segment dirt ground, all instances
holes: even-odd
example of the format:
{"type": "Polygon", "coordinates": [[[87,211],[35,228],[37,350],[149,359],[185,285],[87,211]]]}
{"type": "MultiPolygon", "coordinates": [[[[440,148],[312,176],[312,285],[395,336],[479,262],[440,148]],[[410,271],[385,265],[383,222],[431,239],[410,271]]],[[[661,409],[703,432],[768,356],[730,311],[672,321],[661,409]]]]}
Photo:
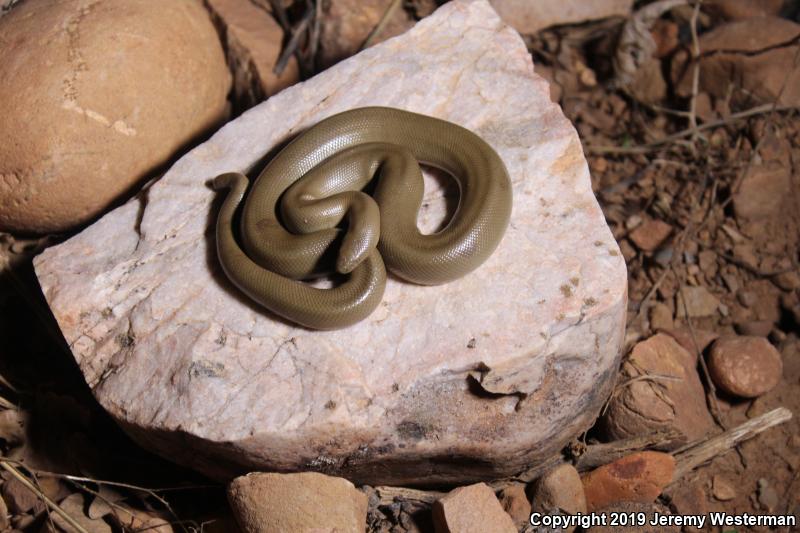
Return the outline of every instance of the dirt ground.
{"type": "MultiPolygon", "coordinates": [[[[620,36],[625,34],[625,20],[615,19],[549,29],[526,38],[538,72],[552,81],[554,94],[581,137],[591,172],[593,189],[629,267],[629,295],[626,349],[664,329],[701,339],[710,335],[743,334],[767,337],[783,356],[783,378],[775,389],[754,400],[735,399],[718,391],[700,368],[708,406],[720,432],[780,406],[789,409],[795,416],[696,469],[669,487],[659,499],[677,514],[696,514],[717,511],[800,515],[800,269],[800,153],[799,88],[792,83],[800,64],[800,36],[742,51],[733,46],[753,29],[706,9],[696,11],[687,6],[664,13],[649,25],[654,46],[632,79],[621,76],[620,36]],[[726,25],[722,46],[691,61],[697,41],[726,25]],[[681,303],[699,286],[697,306],[713,308],[712,312],[694,312],[681,303]]],[[[3,456],[13,464],[21,460],[51,499],[72,505],[89,531],[139,530],[158,526],[157,516],[183,531],[235,531],[226,506],[224,488],[147,453],[134,445],[94,402],[46,306],[31,268],[31,256],[65,235],[33,240],[3,234],[0,300],[0,443],[3,456]]],[[[19,482],[8,469],[0,471],[12,528],[23,531],[59,531],[60,522],[34,497],[8,487],[19,482]]],[[[797,20],[798,8],[789,1],[781,14],[784,20],[797,20]]],[[[384,531],[408,531],[401,519],[393,524],[387,514],[384,531]]],[[[774,35],[772,19],[759,21],[759,31],[774,35]]],[[[589,432],[587,440],[604,438],[599,429],[589,432]]]]}

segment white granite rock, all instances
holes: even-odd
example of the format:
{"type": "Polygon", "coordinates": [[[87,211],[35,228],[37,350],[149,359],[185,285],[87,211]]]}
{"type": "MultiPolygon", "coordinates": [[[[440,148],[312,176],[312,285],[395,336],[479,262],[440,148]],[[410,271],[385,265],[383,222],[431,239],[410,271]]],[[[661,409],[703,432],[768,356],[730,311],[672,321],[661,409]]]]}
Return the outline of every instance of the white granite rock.
{"type": "MultiPolygon", "coordinates": [[[[486,0],[455,0],[404,34],[367,50],[253,108],[186,155],[138,199],[115,210],[77,236],[37,257],[35,266],[43,291],[86,379],[98,400],[136,441],[162,455],[223,480],[251,470],[318,470],[369,483],[463,482],[511,474],[551,454],[592,422],[611,388],[619,360],[626,304],[626,266],[590,188],[589,173],[576,132],[550,97],[546,81],[534,74],[530,56],[518,34],[502,23],[486,0]],[[389,105],[448,119],[481,134],[504,158],[514,185],[514,206],[509,229],[494,255],[477,271],[446,286],[424,287],[389,279],[382,305],[366,320],[342,331],[318,332],[295,328],[254,306],[228,282],[217,264],[213,229],[221,198],[206,183],[224,171],[256,172],[279,144],[328,115],[363,105],[389,105]]],[[[421,228],[432,229],[443,220],[447,204],[438,181],[428,178],[421,228]]]]}

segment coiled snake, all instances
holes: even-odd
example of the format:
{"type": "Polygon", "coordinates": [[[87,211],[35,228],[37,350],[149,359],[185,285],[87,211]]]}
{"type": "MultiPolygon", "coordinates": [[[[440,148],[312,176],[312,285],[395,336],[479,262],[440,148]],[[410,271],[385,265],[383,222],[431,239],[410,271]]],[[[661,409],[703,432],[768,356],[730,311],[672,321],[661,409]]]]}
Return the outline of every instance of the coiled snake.
{"type": "Polygon", "coordinates": [[[248,179],[241,173],[223,173],[212,182],[216,189],[231,188],[218,215],[216,234],[218,256],[224,272],[239,289],[267,309],[291,321],[312,329],[337,329],[353,324],[368,316],[382,299],[387,270],[408,281],[424,285],[440,284],[462,277],[482,264],[497,247],[508,225],[512,203],[511,183],[505,166],[496,152],[476,134],[449,122],[393,108],[368,107],[349,110],[323,120],[293,140],[271,161],[253,183],[241,213],[240,247],[234,235],[234,215],[247,190],[248,179]],[[423,180],[418,161],[446,170],[457,180],[460,192],[459,204],[449,224],[440,232],[424,236],[417,227],[417,217],[423,195],[423,180]],[[323,289],[299,282],[331,272],[330,262],[335,262],[335,271],[349,276],[335,288],[323,289]],[[362,191],[377,176],[372,196],[362,191]],[[338,243],[336,261],[330,261],[338,243]]]}

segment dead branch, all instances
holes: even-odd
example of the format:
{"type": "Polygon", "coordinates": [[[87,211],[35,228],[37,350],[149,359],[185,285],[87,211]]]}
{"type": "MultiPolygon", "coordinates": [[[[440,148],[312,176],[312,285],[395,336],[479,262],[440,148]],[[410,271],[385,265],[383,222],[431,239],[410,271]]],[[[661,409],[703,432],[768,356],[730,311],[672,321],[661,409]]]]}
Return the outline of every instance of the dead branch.
{"type": "Polygon", "coordinates": [[[676,464],[673,482],[675,482],[691,471],[704,463],[733,449],[741,442],[745,441],[774,426],[784,423],[792,418],[792,413],[784,407],[780,407],[750,420],[718,435],[702,439],[673,452],[676,464]]]}

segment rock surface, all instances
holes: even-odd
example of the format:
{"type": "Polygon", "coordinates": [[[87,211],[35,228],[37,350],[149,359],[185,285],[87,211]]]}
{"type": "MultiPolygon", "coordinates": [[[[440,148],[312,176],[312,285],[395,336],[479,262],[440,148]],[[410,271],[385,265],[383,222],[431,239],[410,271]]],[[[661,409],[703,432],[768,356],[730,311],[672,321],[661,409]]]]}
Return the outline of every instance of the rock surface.
{"type": "Polygon", "coordinates": [[[284,70],[279,77],[273,71],[282,50],[284,41],[284,32],[269,11],[250,0],[204,0],[217,27],[223,36],[228,64],[233,74],[233,96],[236,104],[246,109],[262,101],[268,97],[299,81],[299,68],[295,56],[290,58],[284,70]]]}
{"type": "Polygon", "coordinates": [[[740,336],[728,336],[717,339],[711,349],[708,362],[709,372],[716,385],[727,393],[746,398],[755,398],[767,392],[776,386],[782,377],[783,365],[781,355],[769,341],[762,337],[740,336]]]}
{"type": "Polygon", "coordinates": [[[503,509],[512,519],[517,528],[521,528],[529,522],[531,511],[531,504],[527,496],[524,484],[513,484],[501,491],[498,496],[503,509]]]}
{"type": "Polygon", "coordinates": [[[674,458],[669,454],[651,451],[645,451],[631,454],[609,464],[599,467],[582,477],[588,510],[595,511],[614,504],[627,501],[645,503],[652,503],[672,480],[675,464],[674,458]]]}
{"type": "MultiPolygon", "coordinates": [[[[46,251],[34,261],[43,291],[94,396],[138,443],[221,480],[251,470],[318,470],[373,484],[464,482],[511,474],[556,452],[573,436],[590,426],[610,391],[617,370],[625,316],[627,279],[624,261],[592,193],[587,165],[576,132],[551,100],[546,82],[534,74],[529,54],[519,36],[501,22],[485,0],[449,2],[402,37],[384,42],[253,108],[185,156],[140,198],[114,211],[76,237],[46,251]],[[514,207],[508,232],[492,257],[477,271],[455,282],[437,287],[422,287],[389,279],[382,305],[366,320],[343,331],[317,332],[296,328],[258,309],[230,285],[217,264],[213,233],[220,197],[206,186],[208,180],[225,171],[258,169],[272,149],[327,115],[362,105],[389,105],[448,119],[479,133],[498,151],[508,167],[514,185],[514,207]]],[[[424,231],[436,227],[446,215],[446,200],[436,179],[428,179],[420,224],[424,231]]]]}
{"type": "Polygon", "coordinates": [[[609,440],[622,439],[648,434],[655,431],[673,428],[683,435],[683,443],[700,438],[713,428],[714,424],[706,405],[705,392],[696,370],[698,360],[668,335],[661,333],[637,344],[623,365],[620,382],[627,385],[620,385],[609,403],[608,408],[602,419],[609,440]]]}
{"type": "Polygon", "coordinates": [[[750,18],[768,16],[777,16],[780,12],[785,0],[710,0],[705,7],[709,11],[726,19],[733,20],[742,20],[750,18]]]}
{"type": "Polygon", "coordinates": [[[219,40],[206,10],[195,0],[140,0],[100,2],[96,0],[25,0],[0,18],[0,151],[0,230],[38,233],[62,231],[90,221],[173,157],[178,149],[225,118],[230,79],[219,40]]]}
{"type": "Polygon", "coordinates": [[[292,474],[255,473],[233,479],[228,488],[228,499],[243,533],[270,533],[293,532],[303,533],[322,532],[362,533],[366,528],[367,496],[347,480],[310,472],[292,474]]]}
{"type": "Polygon", "coordinates": [[[442,498],[436,501],[433,506],[433,517],[436,533],[516,533],[517,529],[511,518],[503,509],[491,488],[482,483],[456,488],[442,498]]]}
{"type": "Polygon", "coordinates": [[[628,16],[634,0],[601,0],[589,2],[582,0],[491,0],[494,7],[503,19],[522,34],[530,34],[553,25],[576,23],[597,19],[615,16],[628,16]]]}
{"type": "MultiPolygon", "coordinates": [[[[800,33],[800,25],[790,20],[777,17],[757,17],[721,25],[699,37],[700,53],[700,70],[704,73],[700,80],[700,90],[708,93],[718,100],[729,100],[734,106],[744,106],[762,103],[776,103],[789,106],[800,106],[800,71],[794,69],[794,61],[798,51],[797,37],[800,33]]],[[[675,90],[681,96],[691,95],[693,66],[688,62],[685,53],[676,59],[676,65],[683,64],[685,68],[678,68],[681,74],[675,90]]]]}

